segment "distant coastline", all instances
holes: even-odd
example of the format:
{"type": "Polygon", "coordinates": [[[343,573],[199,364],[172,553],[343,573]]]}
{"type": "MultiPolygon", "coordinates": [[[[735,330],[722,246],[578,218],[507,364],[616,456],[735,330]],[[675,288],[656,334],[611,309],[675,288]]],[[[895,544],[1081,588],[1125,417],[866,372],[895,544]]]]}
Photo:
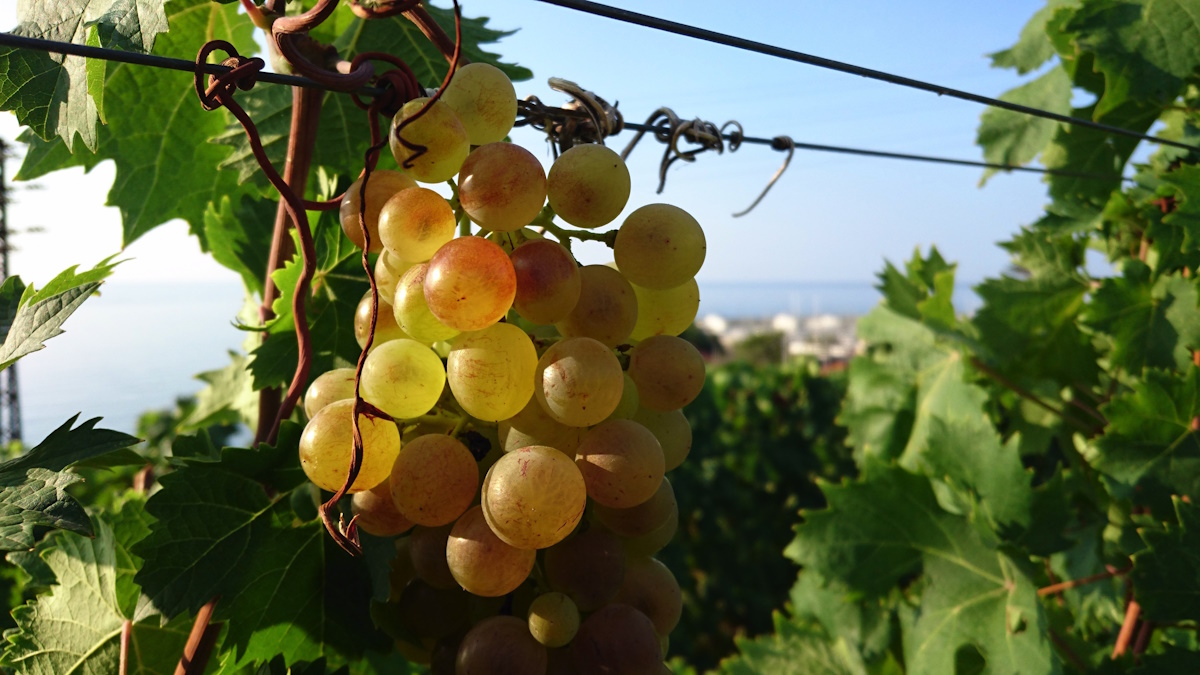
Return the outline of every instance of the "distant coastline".
{"type": "MultiPolygon", "coordinates": [[[[766,319],[782,314],[802,317],[828,315],[853,317],[865,315],[880,302],[882,296],[875,287],[876,280],[866,281],[810,282],[806,281],[760,282],[700,282],[700,317],[712,314],[728,319],[766,319]]],[[[959,313],[972,313],[982,304],[969,283],[955,286],[954,305],[959,313]]]]}

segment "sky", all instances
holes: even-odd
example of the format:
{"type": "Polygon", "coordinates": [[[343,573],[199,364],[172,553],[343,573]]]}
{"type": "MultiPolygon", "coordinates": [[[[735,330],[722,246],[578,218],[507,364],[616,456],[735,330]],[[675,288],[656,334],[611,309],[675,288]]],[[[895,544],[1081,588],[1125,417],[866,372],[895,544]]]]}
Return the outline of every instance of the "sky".
{"type": "MultiPolygon", "coordinates": [[[[959,280],[973,282],[1002,272],[1009,258],[995,245],[1038,217],[1046,200],[1044,185],[1035,174],[999,175],[980,189],[978,169],[798,151],[790,167],[759,207],[743,219],[730,216],[754,200],[784,156],[763,146],[744,146],[736,153],[705,153],[694,164],[676,163],[660,196],[655,194],[660,147],[645,139],[629,159],[634,186],[629,208],[666,200],[691,212],[706,230],[709,254],[699,281],[870,281],[885,261],[907,259],[915,248],[936,244],[946,258],[959,262],[959,280]]],[[[975,159],[982,157],[973,141],[982,106],[612,21],[531,0],[464,0],[465,15],[492,17],[492,27],[518,31],[490,49],[534,70],[534,80],[517,83],[518,95],[536,94],[546,103],[561,104],[567,99],[544,84],[551,75],[573,80],[618,105],[629,120],[641,121],[658,106],[670,106],[682,117],[740,121],[750,136],[791,135],[796,141],[975,159]]],[[[965,3],[958,0],[823,2],[804,0],[760,0],[738,3],[701,0],[612,1],[608,4],[802,51],[995,97],[1022,81],[1013,72],[992,69],[985,55],[1010,45],[1041,0],[1007,0],[1001,3],[965,3]]],[[[74,168],[19,187],[10,210],[10,227],[44,226],[44,234],[20,234],[11,265],[26,279],[41,283],[71,264],[89,265],[121,249],[118,211],[103,205],[115,172],[107,162],[86,175],[74,168]]],[[[235,275],[203,255],[180,221],[154,230],[128,247],[115,281],[236,281],[235,275]]],[[[549,163],[547,146],[535,131],[517,129],[512,137],[549,163]]],[[[0,29],[16,24],[16,0],[0,0],[0,29]]],[[[0,137],[10,140],[20,131],[13,115],[0,113],[0,137]]],[[[609,254],[597,243],[581,251],[584,262],[603,262],[609,254]]],[[[631,133],[608,140],[611,147],[622,150],[631,133]]]]}

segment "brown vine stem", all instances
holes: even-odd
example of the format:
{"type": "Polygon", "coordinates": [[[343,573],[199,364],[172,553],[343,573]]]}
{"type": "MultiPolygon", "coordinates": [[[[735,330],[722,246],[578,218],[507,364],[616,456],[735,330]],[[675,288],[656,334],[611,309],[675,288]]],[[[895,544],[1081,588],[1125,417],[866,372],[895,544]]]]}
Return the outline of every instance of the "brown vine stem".
{"type": "Polygon", "coordinates": [[[215,642],[216,634],[219,634],[219,629],[212,631],[216,627],[209,624],[218,599],[214,597],[199,610],[196,616],[181,658],[175,670],[175,675],[200,675],[206,666],[212,645],[204,636],[209,633],[213,633],[211,640],[215,642]],[[201,649],[207,644],[207,649],[201,649]]]}
{"type": "Polygon", "coordinates": [[[984,363],[977,357],[971,356],[969,361],[975,368],[1006,388],[1012,391],[1019,396],[1058,416],[1066,422],[1068,422],[1085,431],[1092,431],[1089,427],[1075,418],[1066,415],[1065,411],[1050,404],[1035,394],[1017,384],[984,363]]]}
{"type": "Polygon", "coordinates": [[[1133,646],[1133,654],[1137,657],[1144,653],[1148,645],[1151,636],[1154,630],[1154,625],[1152,621],[1144,620],[1142,622],[1133,646]]]}
{"type": "Polygon", "coordinates": [[[1038,589],[1037,593],[1039,597],[1057,594],[1070,589],[1127,574],[1131,570],[1131,566],[1118,570],[1111,570],[1101,573],[1073,580],[1070,580],[1052,584],[1038,589]]]}
{"type": "MultiPolygon", "coordinates": [[[[470,63],[469,59],[460,53],[456,54],[458,44],[461,40],[456,41],[451,39],[423,6],[417,6],[416,8],[403,12],[404,16],[412,22],[441,52],[448,63],[457,64],[455,67],[470,63]]],[[[456,3],[455,10],[457,16],[458,10],[456,3]]]]}
{"type": "Polygon", "coordinates": [[[1127,605],[1124,621],[1120,629],[1116,643],[1113,650],[1111,658],[1115,660],[1125,654],[1133,637],[1135,626],[1140,615],[1140,605],[1135,599],[1130,599],[1127,605]]]}
{"type": "Polygon", "coordinates": [[[1080,672],[1086,672],[1088,669],[1086,663],[1071,648],[1069,644],[1059,636],[1055,630],[1049,629],[1049,636],[1054,645],[1065,655],[1080,672]]]}
{"type": "Polygon", "coordinates": [[[120,645],[118,675],[127,675],[128,671],[128,660],[132,625],[132,621],[127,619],[123,622],[120,639],[120,645]]]}

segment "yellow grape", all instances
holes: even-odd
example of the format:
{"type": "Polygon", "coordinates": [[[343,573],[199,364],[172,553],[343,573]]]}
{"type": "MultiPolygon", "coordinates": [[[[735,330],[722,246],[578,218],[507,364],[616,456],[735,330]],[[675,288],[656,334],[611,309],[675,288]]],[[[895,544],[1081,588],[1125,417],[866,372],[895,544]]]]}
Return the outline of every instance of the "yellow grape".
{"type": "Polygon", "coordinates": [[[452,240],[442,247],[430,260],[424,283],[425,298],[429,309],[436,318],[447,326],[463,332],[480,330],[499,321],[511,308],[516,289],[516,281],[513,266],[507,255],[498,245],[482,237],[468,236],[452,240]]]}
{"type": "Polygon", "coordinates": [[[394,317],[399,326],[413,339],[425,344],[430,344],[455,337],[460,331],[445,325],[434,316],[426,303],[424,287],[426,277],[429,267],[428,263],[419,263],[407,270],[400,279],[397,285],[394,298],[394,317]]]}
{"type": "Polygon", "coordinates": [[[587,497],[584,478],[571,459],[555,449],[543,446],[531,446],[510,452],[498,459],[484,478],[481,496],[481,505],[487,522],[495,534],[510,545],[524,549],[539,549],[549,547],[569,535],[582,517],[587,497]]]}
{"type": "Polygon", "coordinates": [[[576,462],[587,485],[587,494],[598,504],[614,508],[629,508],[649,500],[660,487],[665,471],[665,462],[659,441],[646,428],[630,420],[612,419],[594,427],[583,440],[577,452],[576,462]]]}
{"type": "Polygon", "coordinates": [[[639,399],[636,385],[631,378],[627,374],[623,374],[623,386],[621,399],[617,407],[607,419],[632,419],[639,408],[639,399]]]}
{"type": "Polygon", "coordinates": [[[467,131],[471,145],[481,145],[503,140],[514,126],[517,113],[517,99],[515,89],[509,77],[497,67],[486,63],[477,62],[461,66],[442,93],[440,100],[453,110],[467,131]]]}
{"type": "Polygon", "coordinates": [[[458,172],[469,151],[469,143],[466,130],[451,108],[441,101],[434,101],[420,117],[403,128],[399,137],[396,132],[400,122],[417,114],[430,99],[423,97],[408,101],[396,114],[391,125],[389,137],[392,154],[402,170],[417,180],[426,183],[439,183],[449,180],[458,172]],[[425,151],[418,155],[418,150],[404,145],[401,138],[411,146],[424,146],[425,151]]]}
{"type": "Polygon", "coordinates": [[[480,146],[471,152],[462,166],[458,180],[460,204],[471,219],[485,229],[495,232],[512,232],[526,226],[540,213],[546,197],[546,176],[541,164],[528,150],[511,143],[497,142],[480,146]]]}
{"type": "Polygon", "coordinates": [[[683,209],[667,204],[650,204],[636,210],[628,216],[618,231],[613,248],[616,263],[630,283],[647,288],[663,290],[680,286],[695,276],[702,266],[706,253],[705,237],[702,229],[695,219],[683,209]]]}
{"type": "Polygon", "coordinates": [[[666,566],[655,558],[633,558],[627,562],[625,578],[614,602],[626,604],[640,611],[648,617],[654,625],[658,635],[667,636],[677,625],[682,615],[682,599],[680,587],[674,576],[666,566]]]}
{"type": "Polygon", "coordinates": [[[645,339],[631,350],[628,373],[637,385],[642,406],[655,411],[664,412],[681,408],[693,401],[700,394],[705,382],[705,364],[703,358],[693,345],[678,337],[661,335],[645,339]]]}
{"type": "Polygon", "coordinates": [[[427,346],[410,339],[397,339],[379,345],[368,356],[364,364],[360,385],[360,391],[364,399],[396,419],[407,419],[417,417],[430,411],[441,396],[445,383],[445,370],[440,358],[427,346]]]}
{"type": "Polygon", "coordinates": [[[394,304],[397,283],[406,271],[412,267],[414,263],[407,263],[397,259],[385,250],[379,253],[374,268],[374,275],[381,299],[386,300],[390,305],[394,304]]]}
{"type": "Polygon", "coordinates": [[[649,429],[659,441],[663,450],[667,471],[671,471],[682,464],[690,452],[692,444],[692,431],[689,421],[680,409],[663,412],[658,412],[640,406],[632,419],[649,429]]]}
{"type": "MultiPolygon", "coordinates": [[[[381,209],[390,197],[402,190],[417,186],[412,178],[396,171],[386,170],[374,170],[367,181],[366,200],[366,220],[371,239],[371,253],[383,250],[379,235],[378,221],[381,209]]],[[[347,236],[359,249],[363,249],[363,239],[359,215],[362,179],[358,178],[347,190],[341,202],[339,211],[341,227],[347,236]]]]}
{"type": "Polygon", "coordinates": [[[573,655],[578,675],[661,675],[662,653],[653,622],[638,610],[623,604],[611,604],[596,611],[583,622],[572,644],[573,655]]]}
{"type": "Polygon", "coordinates": [[[588,612],[593,611],[607,604],[617,593],[624,577],[625,555],[620,540],[612,533],[600,527],[592,527],[547,549],[544,555],[544,569],[548,585],[554,590],[565,593],[573,600],[581,611],[588,612]]]}
{"type": "Polygon", "coordinates": [[[531,635],[526,622],[512,616],[497,616],[486,619],[475,626],[463,637],[456,658],[456,675],[542,675],[546,673],[548,655],[546,648],[531,635]]]}
{"type": "Polygon", "coordinates": [[[482,330],[463,334],[454,339],[447,361],[447,381],[456,400],[469,415],[484,421],[496,421],[509,418],[518,413],[532,399],[538,356],[529,335],[513,324],[497,323],[482,330]]]}
{"type": "Polygon", "coordinates": [[[416,526],[409,536],[409,550],[414,571],[417,576],[434,588],[443,589],[458,589],[459,586],[451,574],[446,559],[446,546],[453,522],[437,527],[416,526]]]}
{"type": "Polygon", "coordinates": [[[535,381],[535,398],[550,417],[565,425],[579,427],[595,425],[607,418],[619,405],[623,390],[623,371],[615,355],[603,344],[591,338],[582,337],[564,339],[548,348],[539,361],[535,381]]]}
{"type": "Polygon", "coordinates": [[[699,308],[700,298],[698,285],[694,278],[679,286],[663,290],[648,289],[633,285],[638,309],[637,320],[630,337],[634,340],[642,340],[655,335],[679,335],[693,324],[699,308]]]}
{"type": "MultiPolygon", "coordinates": [[[[379,312],[376,324],[372,349],[388,341],[409,337],[396,322],[393,309],[384,296],[380,294],[378,306],[379,312]]],[[[372,302],[371,292],[367,291],[356,308],[354,328],[356,341],[360,348],[365,348],[366,342],[370,332],[370,321],[372,302]]]]}
{"type": "Polygon", "coordinates": [[[625,207],[630,195],[631,183],[629,172],[624,162],[616,152],[602,145],[586,144],[572,147],[557,158],[552,165],[547,178],[547,194],[550,205],[558,216],[570,224],[587,229],[597,228],[614,220],[625,207]]]}
{"type": "MultiPolygon", "coordinates": [[[[299,454],[302,467],[309,479],[321,489],[333,492],[341,488],[346,480],[353,451],[352,420],[354,400],[340,400],[327,405],[312,418],[305,427],[299,445],[299,454]]],[[[363,444],[363,457],[359,473],[349,491],[353,493],[368,490],[387,480],[392,465],[400,450],[400,437],[396,425],[391,421],[360,415],[359,422],[363,444]]]]}
{"type": "Polygon", "coordinates": [[[579,627],[580,621],[579,610],[573,601],[563,593],[549,592],[538,596],[531,605],[528,614],[529,631],[536,640],[545,646],[553,648],[565,646],[573,639],[579,627]]]}
{"type": "Polygon", "coordinates": [[[379,236],[385,249],[398,260],[407,263],[428,261],[439,248],[454,237],[457,225],[453,209],[445,199],[434,191],[421,187],[414,187],[395,194],[384,204],[379,216],[379,236]]]}
{"type": "Polygon", "coordinates": [[[357,517],[355,522],[358,528],[372,535],[382,537],[392,537],[404,533],[413,527],[413,523],[403,516],[397,509],[391,497],[389,484],[387,479],[369,490],[358,492],[353,495],[351,505],[352,514],[357,517]]]}
{"type": "Polygon", "coordinates": [[[668,544],[674,537],[677,532],[679,524],[679,516],[677,508],[670,515],[665,523],[647,534],[636,537],[622,538],[621,544],[627,555],[634,557],[654,555],[668,544]]]}
{"type": "Polygon", "coordinates": [[[678,507],[674,492],[669,480],[664,478],[655,494],[647,501],[629,508],[612,508],[597,504],[593,512],[597,521],[619,536],[627,538],[635,538],[647,535],[663,526],[674,516],[678,517],[678,507]]]}
{"type": "Polygon", "coordinates": [[[466,446],[453,437],[443,434],[426,434],[406,443],[391,467],[391,495],[397,507],[407,518],[420,525],[433,527],[452,523],[465,512],[474,500],[479,486],[479,469],[474,457],[466,446]]]}
{"type": "Polygon", "coordinates": [[[304,397],[304,410],[307,417],[311,419],[325,406],[335,401],[354,398],[355,368],[338,368],[326,372],[315,378],[309,386],[304,397]]]}
{"type": "Polygon", "coordinates": [[[515,548],[497,537],[485,520],[481,506],[475,506],[462,515],[454,525],[447,543],[447,561],[453,576],[464,589],[475,595],[486,597],[496,597],[508,594],[522,584],[532,570],[536,559],[536,550],[515,548]]]}
{"type": "Polygon", "coordinates": [[[504,452],[511,452],[517,449],[535,445],[551,447],[574,459],[579,444],[587,433],[585,428],[565,425],[557,421],[547,413],[535,398],[531,399],[521,411],[508,419],[500,421],[498,425],[498,435],[504,452]]]}
{"type": "Polygon", "coordinates": [[[637,322],[638,314],[637,299],[632,286],[619,271],[603,265],[590,265],[580,268],[581,290],[578,301],[566,317],[554,325],[564,337],[588,337],[599,341],[610,347],[615,347],[627,341],[637,322]]]}
{"type": "Polygon", "coordinates": [[[397,602],[374,612],[374,616],[378,618],[382,615],[383,621],[377,622],[384,628],[393,623],[398,624],[408,636],[433,639],[449,636],[467,625],[470,608],[470,596],[457,587],[450,589],[438,589],[418,578],[409,582],[401,592],[397,602]]]}
{"type": "Polygon", "coordinates": [[[582,282],[578,264],[572,255],[561,244],[544,239],[525,242],[511,252],[510,257],[515,271],[517,287],[513,306],[520,315],[531,322],[541,324],[553,324],[566,318],[579,300],[582,282]]]}

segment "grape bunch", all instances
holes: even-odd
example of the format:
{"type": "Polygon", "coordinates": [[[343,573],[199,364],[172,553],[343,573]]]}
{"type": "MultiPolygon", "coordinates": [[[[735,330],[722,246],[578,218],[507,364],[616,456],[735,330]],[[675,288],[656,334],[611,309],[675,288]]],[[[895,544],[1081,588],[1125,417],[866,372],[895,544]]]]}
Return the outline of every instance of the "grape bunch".
{"type": "MultiPolygon", "coordinates": [[[[652,204],[633,210],[607,241],[613,249],[613,264],[579,266],[569,248],[571,236],[610,224],[624,211],[630,194],[630,174],[618,154],[600,144],[571,147],[554,161],[548,173],[529,151],[503,140],[515,122],[517,104],[513,85],[501,71],[487,64],[464,65],[425,112],[395,133],[397,125],[427,105],[427,98],[410,101],[395,116],[390,146],[401,171],[377,170],[346,191],[340,219],[346,235],[362,248],[360,210],[369,232],[380,299],[371,349],[362,366],[361,397],[384,415],[362,415],[363,462],[350,491],[357,527],[374,536],[396,538],[389,601],[372,606],[372,615],[409,660],[430,663],[433,673],[503,673],[662,674],[669,634],[681,618],[681,588],[667,568],[653,557],[677,532],[678,508],[667,472],[683,463],[691,447],[691,428],[681,409],[699,395],[706,368],[699,351],[677,335],[693,323],[700,301],[695,277],[705,258],[705,237],[696,219],[674,205],[652,204]],[[450,200],[419,183],[440,183],[458,177],[450,200]],[[455,236],[466,219],[480,230],[477,235],[455,236]],[[563,237],[556,241],[539,232],[540,225],[563,237]],[[554,215],[577,229],[552,225],[554,215]]],[[[314,378],[304,398],[307,422],[299,455],[306,475],[322,490],[337,491],[348,478],[356,370],[341,367],[314,378]]],[[[362,347],[370,331],[372,304],[369,292],[359,305],[354,328],[362,347]]]]}

